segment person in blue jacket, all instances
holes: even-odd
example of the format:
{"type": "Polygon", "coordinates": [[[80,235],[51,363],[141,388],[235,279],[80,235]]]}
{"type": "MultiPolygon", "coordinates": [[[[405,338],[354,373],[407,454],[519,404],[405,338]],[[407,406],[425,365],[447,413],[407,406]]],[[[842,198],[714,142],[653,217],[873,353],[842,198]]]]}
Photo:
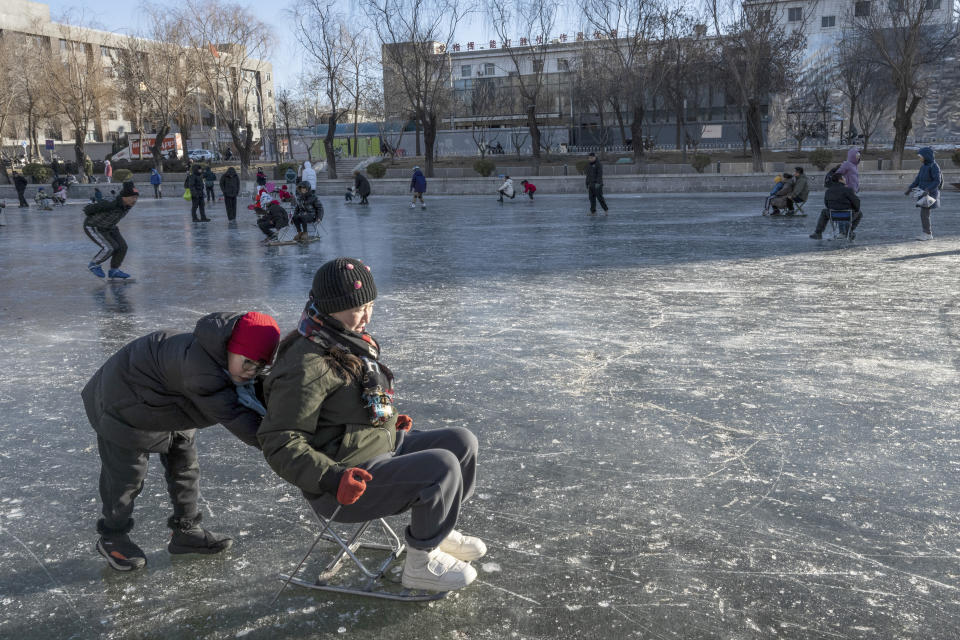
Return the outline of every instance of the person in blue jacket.
{"type": "Polygon", "coordinates": [[[931,210],[940,206],[940,190],[942,186],[942,175],[940,167],[935,161],[934,150],[930,147],[923,147],[918,150],[918,154],[924,162],[919,170],[917,176],[904,193],[908,196],[914,188],[922,190],[933,199],[932,205],[926,207],[920,206],[920,213],[922,232],[916,239],[923,241],[933,239],[931,227],[930,214],[931,210]]]}
{"type": "Polygon", "coordinates": [[[426,208],[423,196],[426,190],[426,179],[419,166],[415,166],[410,186],[410,191],[414,193],[410,208],[414,208],[418,199],[422,209],[426,208]]]}
{"type": "Polygon", "coordinates": [[[161,190],[162,178],[161,174],[154,168],[151,171],[150,183],[153,185],[154,195],[155,199],[159,199],[162,198],[161,190]]]}

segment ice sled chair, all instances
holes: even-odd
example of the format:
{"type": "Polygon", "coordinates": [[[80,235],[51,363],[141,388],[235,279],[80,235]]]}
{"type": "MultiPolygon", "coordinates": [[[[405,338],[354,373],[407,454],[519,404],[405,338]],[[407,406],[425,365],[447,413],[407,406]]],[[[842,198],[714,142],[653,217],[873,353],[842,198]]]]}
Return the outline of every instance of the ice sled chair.
{"type": "Polygon", "coordinates": [[[833,234],[833,239],[842,239],[847,241],[851,241],[852,230],[853,210],[829,210],[829,219],[833,234]]]}
{"type": "Polygon", "coordinates": [[[339,507],[328,519],[313,511],[321,527],[320,532],[292,574],[280,574],[279,579],[285,582],[274,598],[274,602],[289,583],[299,586],[317,590],[399,601],[419,602],[443,599],[449,592],[436,592],[408,589],[401,586],[398,572],[394,580],[387,572],[405,550],[405,545],[383,517],[359,524],[352,533],[340,535],[333,528],[339,507]],[[312,580],[298,575],[303,566],[321,540],[333,543],[332,555],[316,578],[312,580]],[[357,554],[361,549],[389,552],[379,565],[370,566],[357,554]],[[370,528],[380,529],[380,542],[365,540],[365,536],[371,533],[370,528]],[[343,582],[334,580],[342,569],[348,574],[343,582]],[[352,566],[344,568],[344,563],[352,566]]]}

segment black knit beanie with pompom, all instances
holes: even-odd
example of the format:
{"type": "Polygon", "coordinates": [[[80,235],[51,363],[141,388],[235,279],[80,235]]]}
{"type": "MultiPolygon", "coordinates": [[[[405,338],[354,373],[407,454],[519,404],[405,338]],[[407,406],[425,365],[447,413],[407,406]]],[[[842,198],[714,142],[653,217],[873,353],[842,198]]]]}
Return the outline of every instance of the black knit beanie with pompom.
{"type": "Polygon", "coordinates": [[[319,312],[330,314],[358,307],[374,300],[377,295],[377,290],[369,267],[358,259],[341,257],[330,261],[321,266],[315,274],[310,294],[311,299],[319,312]]]}

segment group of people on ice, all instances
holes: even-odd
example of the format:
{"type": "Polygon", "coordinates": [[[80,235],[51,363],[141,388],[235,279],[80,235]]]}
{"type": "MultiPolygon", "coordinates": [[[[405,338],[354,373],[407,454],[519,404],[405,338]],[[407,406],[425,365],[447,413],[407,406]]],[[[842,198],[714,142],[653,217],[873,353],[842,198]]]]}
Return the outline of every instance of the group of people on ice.
{"type": "Polygon", "coordinates": [[[317,515],[352,524],[409,511],[410,521],[404,532],[407,548],[401,581],[405,588],[440,592],[466,587],[478,574],[470,563],[487,553],[482,539],[464,535],[455,529],[463,503],[472,496],[476,482],[478,441],[465,427],[416,430],[412,417],[399,413],[394,401],[394,374],[382,361],[379,343],[368,332],[377,293],[372,268],[359,259],[343,257],[328,261],[317,269],[299,320],[284,338],[275,319],[260,312],[215,312],[200,318],[192,332],[156,331],[130,342],[107,360],[92,376],[80,395],[95,434],[101,463],[99,489],[102,506],[96,549],[115,571],[133,571],[146,566],[146,554],[131,538],[135,500],[143,489],[150,454],[159,454],[173,508],[166,524],[172,532],[167,547],[170,554],[217,554],[232,547],[232,537],[206,529],[198,502],[200,470],[195,431],[218,423],[262,455],[273,470],[299,490],[317,515]]]}
{"type": "MultiPolygon", "coordinates": [[[[810,235],[811,239],[820,240],[831,218],[831,212],[850,212],[849,229],[846,235],[852,241],[855,237],[855,231],[863,217],[859,195],[860,188],[859,165],[862,157],[858,148],[848,150],[846,161],[828,171],[825,177],[824,207],[821,211],[814,230],[810,235]]],[[[917,152],[922,164],[916,176],[903,194],[916,197],[916,207],[920,209],[921,233],[916,239],[923,241],[932,239],[931,211],[939,207],[943,180],[941,170],[935,159],[934,150],[930,147],[922,147],[917,152]]],[[[809,184],[802,167],[796,167],[793,174],[785,173],[774,178],[775,184],[765,200],[763,216],[795,215],[809,197],[809,184]]]]}

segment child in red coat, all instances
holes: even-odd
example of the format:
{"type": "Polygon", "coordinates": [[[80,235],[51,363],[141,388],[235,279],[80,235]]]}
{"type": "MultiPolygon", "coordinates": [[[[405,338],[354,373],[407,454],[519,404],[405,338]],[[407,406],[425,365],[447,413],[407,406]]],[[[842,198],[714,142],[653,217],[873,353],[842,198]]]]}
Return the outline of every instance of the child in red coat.
{"type": "Polygon", "coordinates": [[[536,189],[535,185],[530,182],[526,180],[522,180],[521,184],[523,188],[523,192],[528,195],[531,200],[533,200],[536,189]]]}

